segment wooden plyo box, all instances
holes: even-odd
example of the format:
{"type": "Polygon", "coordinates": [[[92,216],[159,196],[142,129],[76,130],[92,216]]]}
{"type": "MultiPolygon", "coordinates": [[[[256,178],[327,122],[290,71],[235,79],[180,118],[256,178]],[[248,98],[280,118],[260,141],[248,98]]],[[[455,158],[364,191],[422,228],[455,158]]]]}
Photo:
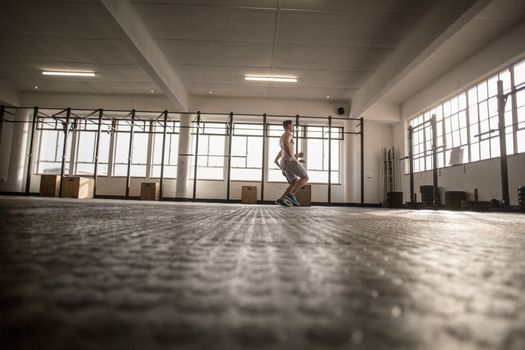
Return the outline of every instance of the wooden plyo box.
{"type": "Polygon", "coordinates": [[[40,196],[45,197],[57,197],[59,196],[60,184],[60,175],[41,175],[40,188],[40,196]]]}
{"type": "Polygon", "coordinates": [[[65,177],[63,181],[62,188],[62,197],[69,198],[77,198],[81,199],[88,198],[93,198],[94,180],[90,178],[80,177],[65,177]]]}
{"type": "Polygon", "coordinates": [[[151,182],[145,182],[141,183],[141,200],[159,200],[160,192],[160,187],[159,183],[151,182]]]}
{"type": "Polygon", "coordinates": [[[255,186],[242,186],[241,201],[241,203],[246,204],[257,204],[257,187],[255,186]]]}
{"type": "Polygon", "coordinates": [[[311,206],[311,185],[308,184],[304,186],[297,192],[296,196],[301,206],[311,206]]]}

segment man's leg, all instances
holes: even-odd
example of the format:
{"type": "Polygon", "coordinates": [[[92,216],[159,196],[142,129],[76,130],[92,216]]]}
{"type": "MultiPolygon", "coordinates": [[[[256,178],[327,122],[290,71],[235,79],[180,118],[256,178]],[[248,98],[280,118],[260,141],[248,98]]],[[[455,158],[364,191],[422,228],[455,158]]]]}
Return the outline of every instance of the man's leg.
{"type": "Polygon", "coordinates": [[[308,176],[305,176],[296,181],[294,185],[290,191],[289,194],[294,195],[307,183],[309,179],[308,176]]]}
{"type": "Polygon", "coordinates": [[[306,170],[302,164],[297,162],[290,165],[291,169],[290,169],[299,179],[293,187],[290,192],[291,195],[295,196],[296,193],[308,182],[309,178],[307,174],[306,170]]]}
{"type": "Polygon", "coordinates": [[[298,180],[297,178],[293,181],[292,181],[284,193],[281,198],[283,198],[287,195],[291,193],[292,190],[296,184],[298,180]]]}

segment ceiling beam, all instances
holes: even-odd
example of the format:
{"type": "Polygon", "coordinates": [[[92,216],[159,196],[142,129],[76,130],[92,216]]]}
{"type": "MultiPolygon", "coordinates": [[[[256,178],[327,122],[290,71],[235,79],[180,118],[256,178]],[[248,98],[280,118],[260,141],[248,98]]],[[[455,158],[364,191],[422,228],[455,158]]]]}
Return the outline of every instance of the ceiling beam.
{"type": "Polygon", "coordinates": [[[406,76],[450,38],[468,23],[493,0],[442,0],[434,7],[403,40],[390,56],[386,59],[370,77],[352,99],[352,107],[351,116],[355,117],[359,116],[368,108],[377,101],[399,81],[406,76]]]}
{"type": "Polygon", "coordinates": [[[188,106],[188,94],[187,90],[159,47],[144,23],[133,7],[129,0],[97,0],[102,13],[112,20],[120,32],[122,37],[128,45],[130,50],[142,67],[162,90],[170,101],[173,103],[173,107],[181,111],[186,111],[188,106]]]}

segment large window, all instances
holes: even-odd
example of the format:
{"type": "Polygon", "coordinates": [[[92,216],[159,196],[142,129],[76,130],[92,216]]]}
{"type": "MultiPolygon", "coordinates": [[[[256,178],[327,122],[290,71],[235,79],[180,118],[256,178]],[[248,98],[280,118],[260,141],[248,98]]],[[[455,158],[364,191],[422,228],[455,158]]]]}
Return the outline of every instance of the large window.
{"type": "MultiPolygon", "coordinates": [[[[423,171],[432,169],[432,145],[433,137],[430,122],[431,115],[436,115],[436,139],[437,145],[438,167],[443,167],[460,163],[464,163],[493,158],[500,156],[500,147],[498,107],[498,80],[502,81],[504,94],[525,84],[525,60],[478,83],[467,90],[442,103],[411,120],[409,124],[414,128],[412,152],[415,172],[423,171]]],[[[507,154],[512,154],[525,151],[525,91],[519,91],[515,94],[509,94],[504,108],[505,139],[507,154]]]]}
{"type": "MultiPolygon", "coordinates": [[[[176,178],[177,173],[178,153],[179,134],[180,128],[180,123],[176,121],[168,121],[166,128],[166,140],[164,154],[164,178],[176,178]]],[[[164,131],[163,122],[156,121],[153,125],[153,132],[152,137],[154,137],[153,152],[153,156],[152,177],[160,177],[161,173],[162,159],[162,153],[163,131],[164,131]]]]}
{"type": "MultiPolygon", "coordinates": [[[[198,146],[198,156],[197,179],[202,180],[224,180],[224,165],[227,128],[226,127],[226,123],[214,122],[201,122],[200,126],[198,146]]],[[[193,152],[195,152],[196,134],[193,132],[193,152]]],[[[189,178],[194,179],[194,164],[192,164],[192,169],[189,178]]]]}
{"type": "Polygon", "coordinates": [[[308,125],[306,128],[307,136],[306,161],[310,182],[315,183],[328,183],[329,159],[329,134],[331,131],[331,162],[330,166],[331,170],[331,183],[340,183],[339,171],[340,167],[340,142],[343,138],[343,128],[335,127],[330,128],[325,126],[312,126],[308,125]]]}
{"type": "Polygon", "coordinates": [[[263,126],[262,124],[235,123],[233,131],[232,144],[231,169],[231,180],[257,181],[261,180],[262,166],[263,126]]]}

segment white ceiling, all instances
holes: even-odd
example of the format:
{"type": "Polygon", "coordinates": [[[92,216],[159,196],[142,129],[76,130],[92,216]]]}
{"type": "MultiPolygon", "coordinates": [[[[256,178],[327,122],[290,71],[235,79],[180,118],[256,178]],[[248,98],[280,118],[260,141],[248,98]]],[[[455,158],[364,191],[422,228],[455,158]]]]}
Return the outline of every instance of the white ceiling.
{"type": "MultiPolygon", "coordinates": [[[[439,0],[310,0],[129,0],[176,74],[180,78],[190,95],[208,95],[211,90],[215,96],[323,99],[328,95],[335,100],[350,99],[417,24],[439,0]],[[293,75],[299,78],[298,84],[246,82],[242,79],[245,74],[293,75]]],[[[11,86],[20,91],[33,91],[36,85],[41,92],[109,94],[157,94],[163,93],[144,67],[135,56],[115,23],[102,16],[95,0],[1,0],[0,5],[0,43],[3,53],[0,58],[0,84],[11,86]],[[94,78],[75,79],[41,76],[41,69],[91,69],[99,74],[94,78]]],[[[522,17],[524,7],[507,5],[489,8],[445,46],[399,83],[404,87],[386,95],[385,100],[398,103],[486,42],[488,37],[492,37],[522,17]]],[[[519,0],[495,0],[499,2],[521,4],[519,0]]]]}
{"type": "Polygon", "coordinates": [[[185,84],[190,94],[199,95],[206,94],[210,91],[217,95],[261,97],[281,97],[319,99],[329,96],[334,99],[349,99],[422,16],[433,1],[334,1],[145,1],[131,0],[133,5],[178,75],[185,84]],[[265,74],[298,76],[300,81],[292,86],[284,84],[244,82],[243,77],[247,74],[265,74]]]}
{"type": "Polygon", "coordinates": [[[431,55],[400,81],[381,98],[381,102],[394,103],[400,103],[464,60],[502,33],[525,18],[525,0],[495,0],[485,8],[471,21],[457,32],[431,55]]]}

